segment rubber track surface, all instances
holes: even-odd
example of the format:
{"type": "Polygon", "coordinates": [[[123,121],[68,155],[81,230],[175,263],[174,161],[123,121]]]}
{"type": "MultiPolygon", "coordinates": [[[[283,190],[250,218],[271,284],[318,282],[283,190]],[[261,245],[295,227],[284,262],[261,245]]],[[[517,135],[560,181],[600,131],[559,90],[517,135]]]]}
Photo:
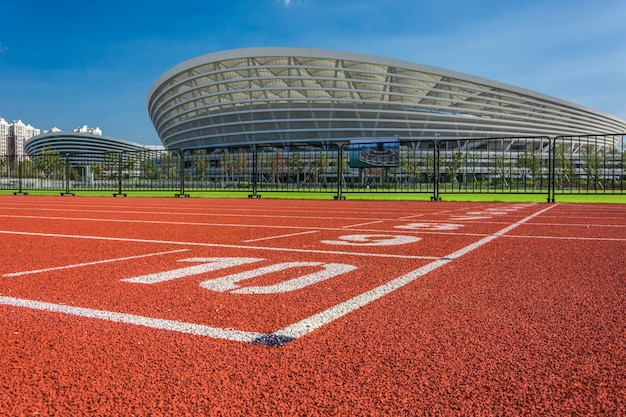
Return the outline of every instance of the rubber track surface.
{"type": "MultiPolygon", "coordinates": [[[[626,415],[626,205],[541,205],[328,201],[168,199],[0,196],[0,299],[32,300],[68,307],[80,307],[269,334],[435,261],[442,265],[399,288],[286,343],[248,343],[0,303],[0,416],[127,416],[230,415],[335,416],[501,416],[626,415]],[[261,265],[298,261],[354,264],[356,270],[296,291],[271,295],[241,295],[204,290],[198,284],[218,272],[154,285],[130,284],[122,279],[181,267],[181,259],[197,257],[255,257],[261,265]],[[356,234],[415,237],[412,243],[384,246],[333,246],[323,241],[339,241],[356,234]],[[482,239],[486,242],[452,260],[440,259],[482,239]],[[457,224],[461,229],[430,230],[422,224],[457,224]]],[[[278,275],[253,281],[259,286],[286,279],[278,275]]],[[[242,264],[235,273],[253,268],[242,264]]]]}

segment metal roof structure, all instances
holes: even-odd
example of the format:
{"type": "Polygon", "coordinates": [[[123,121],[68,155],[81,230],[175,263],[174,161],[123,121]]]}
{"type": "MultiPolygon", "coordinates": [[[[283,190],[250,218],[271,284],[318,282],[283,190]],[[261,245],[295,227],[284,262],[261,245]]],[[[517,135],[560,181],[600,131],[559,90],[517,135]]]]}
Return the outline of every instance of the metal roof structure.
{"type": "Polygon", "coordinates": [[[459,139],[499,137],[610,134],[626,132],[626,121],[561,99],[490,80],[444,69],[382,57],[315,49],[285,48],[250,48],[213,53],[192,59],[175,66],[157,79],[148,93],[147,102],[148,113],[164,146],[168,149],[186,149],[266,143],[302,143],[313,144],[336,143],[361,138],[396,138],[409,140],[432,139],[459,139]]]}
{"type": "Polygon", "coordinates": [[[103,154],[109,151],[115,151],[119,152],[128,151],[135,151],[147,149],[144,145],[110,137],[81,132],[56,131],[50,132],[31,138],[25,142],[24,149],[29,156],[35,155],[45,149],[51,149],[62,154],[103,154]]]}

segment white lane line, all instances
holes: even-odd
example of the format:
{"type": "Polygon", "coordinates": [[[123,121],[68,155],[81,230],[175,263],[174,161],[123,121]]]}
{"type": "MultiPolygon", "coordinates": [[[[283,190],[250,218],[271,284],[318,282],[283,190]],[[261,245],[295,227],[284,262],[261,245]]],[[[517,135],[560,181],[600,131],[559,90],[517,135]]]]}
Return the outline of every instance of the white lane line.
{"type": "MultiPolygon", "coordinates": [[[[250,224],[240,223],[215,223],[193,222],[170,221],[154,220],[135,220],[113,219],[87,218],[56,217],[52,216],[6,216],[0,215],[0,217],[46,220],[79,221],[88,221],[108,223],[123,223],[159,225],[201,226],[212,227],[254,228],[271,229],[284,229],[313,230],[317,231],[322,230],[342,230],[342,227],[317,227],[293,225],[250,224]]],[[[324,220],[353,220],[355,219],[337,218],[318,218],[324,220]]],[[[306,217],[291,217],[297,219],[309,219],[306,217]]],[[[377,220],[372,223],[382,222],[385,220],[377,220]]],[[[395,221],[398,219],[389,219],[395,221]]]]}
{"type": "Polygon", "coordinates": [[[392,292],[443,266],[492,241],[554,207],[554,205],[543,209],[486,237],[475,242],[406,274],[346,301],[275,332],[272,335],[278,338],[284,338],[292,340],[300,337],[387,295],[392,292]]]}
{"type": "Polygon", "coordinates": [[[527,225],[537,226],[558,227],[566,226],[569,227],[575,227],[586,228],[590,227],[599,228],[626,228],[626,224],[605,224],[583,223],[536,223],[532,222],[527,225]]]}
{"type": "MultiPolygon", "coordinates": [[[[294,219],[299,220],[303,219],[314,220],[330,220],[334,221],[343,220],[379,220],[380,218],[350,216],[309,216],[250,214],[245,215],[221,213],[222,214],[200,213],[153,212],[113,211],[70,210],[64,210],[68,212],[91,213],[103,213],[153,215],[191,216],[210,217],[255,218],[254,219],[262,218],[277,219],[294,219]]],[[[207,224],[205,223],[150,220],[97,218],[85,217],[40,216],[12,214],[0,214],[0,217],[7,218],[43,219],[60,220],[89,221],[143,223],[182,224],[207,224]]],[[[369,212],[363,215],[371,216],[373,214],[369,212]]],[[[399,220],[396,218],[389,218],[388,220],[399,220]]],[[[274,226],[264,226],[267,227],[276,227],[274,226]]],[[[57,210],[48,210],[52,212],[57,210]]]]}
{"type": "Polygon", "coordinates": [[[425,216],[425,214],[417,214],[415,215],[411,215],[398,218],[398,220],[402,221],[406,221],[421,217],[425,216]]]}
{"type": "Polygon", "coordinates": [[[287,237],[297,236],[301,235],[317,233],[320,231],[318,230],[311,230],[313,231],[308,231],[296,233],[279,235],[260,238],[255,239],[245,240],[242,242],[247,243],[261,241],[266,240],[277,239],[287,237]]]}
{"type": "Polygon", "coordinates": [[[204,325],[163,319],[159,319],[129,314],[59,304],[2,296],[0,296],[0,304],[11,306],[28,308],[37,310],[60,313],[83,317],[90,318],[119,323],[129,324],[164,330],[173,331],[201,336],[207,336],[213,338],[252,343],[256,340],[260,339],[265,335],[261,333],[211,327],[204,325]]]}
{"type": "MultiPolygon", "coordinates": [[[[345,230],[346,226],[340,227],[319,227],[292,225],[278,225],[256,224],[232,223],[214,223],[192,222],[168,221],[146,220],[130,220],[110,219],[88,218],[69,218],[42,216],[6,216],[0,215],[0,217],[36,219],[45,220],[69,220],[120,223],[125,223],[148,224],[152,225],[156,224],[171,225],[219,227],[277,229],[290,229],[323,231],[334,231],[345,230]]],[[[468,221],[467,224],[509,224],[509,222],[503,221],[497,221],[468,221]]],[[[437,223],[442,220],[428,219],[421,219],[422,222],[437,223]]],[[[385,219],[376,221],[373,223],[388,221],[396,222],[403,219],[385,219]]],[[[485,233],[477,234],[463,233],[462,235],[471,236],[486,235],[485,233]]],[[[361,229],[365,231],[379,232],[379,229],[361,229]]],[[[411,233],[408,230],[402,233],[411,233]]],[[[332,220],[338,220],[338,218],[332,218],[332,220]]],[[[568,226],[568,224],[562,224],[560,225],[568,226]]],[[[420,234],[425,232],[420,230],[420,234]]],[[[340,220],[346,220],[344,217],[340,220]]],[[[348,227],[357,227],[353,225],[348,227]]]]}
{"type": "Polygon", "coordinates": [[[601,241],[622,242],[626,242],[626,238],[620,238],[598,237],[587,237],[565,236],[536,236],[514,235],[507,235],[503,237],[509,238],[522,239],[535,239],[558,240],[563,240],[586,241],[601,241]]]}
{"type": "Polygon", "coordinates": [[[379,224],[385,222],[381,220],[377,220],[379,221],[374,221],[357,224],[351,225],[342,226],[341,228],[343,229],[347,228],[351,228],[364,226],[374,224],[379,224]]]}
{"type": "Polygon", "coordinates": [[[405,259],[423,259],[430,260],[440,258],[436,256],[403,255],[383,253],[370,253],[339,251],[289,248],[223,244],[216,244],[200,242],[187,242],[145,239],[97,236],[71,235],[48,233],[24,232],[0,230],[0,234],[47,237],[76,239],[97,240],[137,243],[162,244],[203,247],[252,250],[271,251],[301,253],[311,253],[335,255],[339,255],[388,258],[405,259]]]}
{"type": "Polygon", "coordinates": [[[3,275],[5,277],[14,277],[58,270],[62,270],[93,265],[97,265],[106,263],[110,263],[128,260],[137,259],[156,256],[178,253],[187,251],[190,249],[179,249],[170,251],[146,254],[132,256],[119,258],[108,259],[97,261],[68,265],[48,268],[36,270],[8,273],[3,275]]]}

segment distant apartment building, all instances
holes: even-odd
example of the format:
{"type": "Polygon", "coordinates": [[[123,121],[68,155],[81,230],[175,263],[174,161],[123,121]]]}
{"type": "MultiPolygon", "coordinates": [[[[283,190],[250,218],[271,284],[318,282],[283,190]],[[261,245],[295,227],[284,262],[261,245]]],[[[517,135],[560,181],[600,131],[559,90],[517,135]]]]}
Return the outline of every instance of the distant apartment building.
{"type": "Polygon", "coordinates": [[[0,119],[0,157],[5,156],[8,152],[8,146],[9,128],[9,124],[5,119],[1,118],[0,119]]]}
{"type": "Polygon", "coordinates": [[[20,157],[24,156],[24,145],[26,141],[32,137],[40,135],[40,129],[35,128],[29,124],[25,124],[20,120],[9,123],[4,119],[0,117],[0,156],[11,155],[16,157],[20,157]]]}

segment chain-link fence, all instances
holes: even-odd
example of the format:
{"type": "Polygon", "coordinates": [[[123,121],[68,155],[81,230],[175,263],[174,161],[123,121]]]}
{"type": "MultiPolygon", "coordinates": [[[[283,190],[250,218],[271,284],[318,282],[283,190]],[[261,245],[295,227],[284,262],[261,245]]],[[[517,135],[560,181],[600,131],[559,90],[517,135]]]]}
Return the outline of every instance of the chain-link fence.
{"type": "Polygon", "coordinates": [[[135,191],[167,191],[179,196],[189,196],[192,192],[237,191],[248,193],[250,197],[260,197],[263,192],[302,192],[327,193],[339,200],[352,193],[417,193],[430,194],[432,200],[440,200],[442,195],[468,193],[543,194],[549,202],[560,194],[626,194],[626,156],[621,135],[549,137],[542,136],[468,140],[406,141],[401,139],[357,140],[342,144],[312,145],[278,145],[274,144],[187,150],[148,150],[136,152],[121,152],[61,154],[49,149],[35,155],[20,157],[8,155],[0,156],[0,188],[24,194],[37,190],[57,191],[64,195],[80,192],[110,192],[114,195],[123,195],[135,191]]]}

